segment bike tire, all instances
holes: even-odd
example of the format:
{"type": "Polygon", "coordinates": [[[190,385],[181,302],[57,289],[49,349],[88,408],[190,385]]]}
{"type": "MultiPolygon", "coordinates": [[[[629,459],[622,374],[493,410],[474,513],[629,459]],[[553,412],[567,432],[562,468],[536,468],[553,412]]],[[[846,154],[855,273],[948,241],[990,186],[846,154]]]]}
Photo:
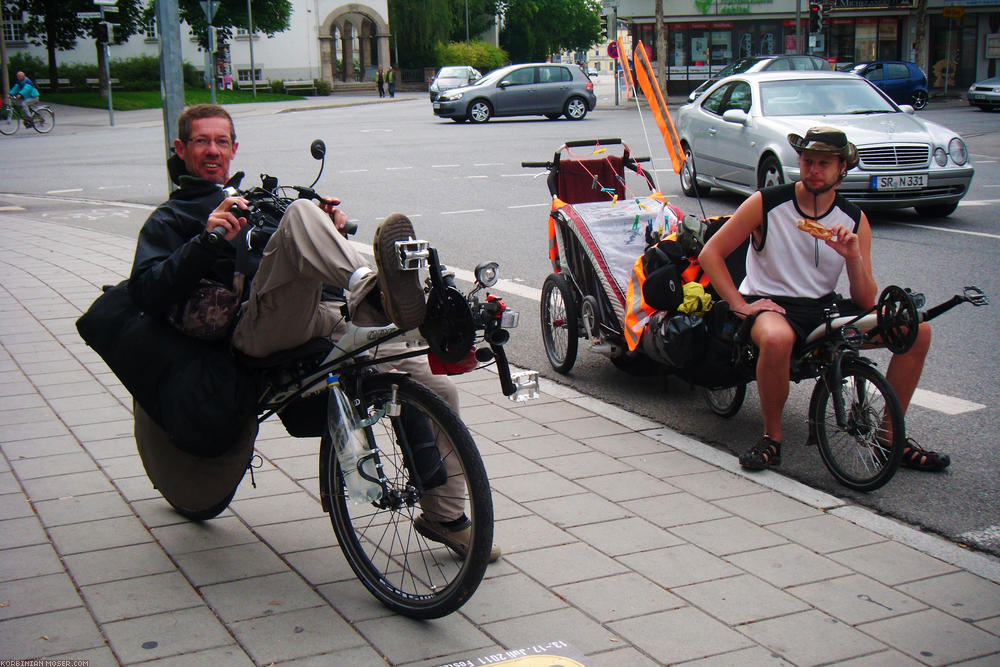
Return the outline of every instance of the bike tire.
{"type": "Polygon", "coordinates": [[[54,113],[49,108],[36,108],[33,112],[31,120],[33,129],[40,134],[47,134],[53,130],[55,123],[54,113]]]}
{"type": "Polygon", "coordinates": [[[745,401],[747,387],[745,383],[730,387],[718,389],[701,388],[702,396],[709,409],[715,414],[724,418],[731,418],[737,414],[745,401]]]}
{"type": "Polygon", "coordinates": [[[9,136],[15,134],[18,130],[20,126],[21,120],[19,116],[11,106],[4,106],[0,108],[0,134],[9,136]]]}
{"type": "Polygon", "coordinates": [[[861,361],[854,361],[844,364],[841,370],[842,378],[840,389],[845,400],[846,425],[838,426],[828,379],[824,376],[818,380],[810,402],[810,424],[823,462],[834,477],[844,486],[858,491],[867,492],[880,488],[890,480],[898,469],[905,444],[905,430],[903,413],[896,394],[884,376],[873,367],[861,361]],[[886,438],[883,415],[887,416],[892,429],[892,442],[888,448],[883,444],[886,438]]]}
{"type": "Polygon", "coordinates": [[[566,277],[561,274],[553,273],[546,278],[543,284],[541,295],[540,314],[542,338],[547,356],[554,370],[562,374],[567,374],[573,366],[577,355],[580,330],[579,308],[574,291],[566,277]]]}
{"type": "MultiPolygon", "coordinates": [[[[487,475],[478,450],[467,428],[454,411],[437,395],[419,383],[402,375],[390,374],[363,378],[360,396],[353,398],[361,416],[374,414],[374,409],[385,405],[394,392],[400,405],[416,410],[430,421],[433,429],[453,445],[445,457],[449,476],[459,475],[463,477],[466,511],[472,526],[471,546],[462,556],[442,544],[430,541],[417,532],[414,521],[421,513],[431,514],[430,503],[422,507],[421,496],[412,483],[405,462],[406,457],[390,416],[383,416],[367,430],[378,448],[378,457],[390,491],[389,502],[354,505],[348,500],[336,455],[329,435],[324,435],[321,447],[321,489],[340,547],[355,574],[370,593],[392,611],[417,619],[439,618],[455,611],[473,595],[483,578],[493,544],[493,506],[487,475]]],[[[423,502],[441,493],[448,485],[424,492],[423,502]]],[[[344,387],[350,396],[352,388],[344,387]]]]}

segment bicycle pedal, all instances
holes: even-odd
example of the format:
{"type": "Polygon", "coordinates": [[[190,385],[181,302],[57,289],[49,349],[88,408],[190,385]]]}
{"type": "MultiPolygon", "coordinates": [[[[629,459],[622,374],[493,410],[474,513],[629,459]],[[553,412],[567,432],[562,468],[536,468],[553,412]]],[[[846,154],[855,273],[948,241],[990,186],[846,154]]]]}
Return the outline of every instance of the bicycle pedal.
{"type": "Polygon", "coordinates": [[[538,374],[536,371],[526,371],[511,375],[511,379],[516,389],[508,398],[514,402],[523,402],[538,398],[540,389],[538,374]]]}
{"type": "Polygon", "coordinates": [[[415,270],[427,267],[429,256],[429,245],[427,241],[423,240],[418,240],[410,239],[403,241],[396,241],[395,246],[396,252],[399,259],[401,270],[415,270]]]}

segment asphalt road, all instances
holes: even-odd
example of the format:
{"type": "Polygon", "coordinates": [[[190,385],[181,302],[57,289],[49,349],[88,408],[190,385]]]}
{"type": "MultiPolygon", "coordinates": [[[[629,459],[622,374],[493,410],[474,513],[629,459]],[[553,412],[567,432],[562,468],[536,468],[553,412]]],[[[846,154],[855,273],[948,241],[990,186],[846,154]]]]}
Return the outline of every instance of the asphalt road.
{"type": "MultiPolygon", "coordinates": [[[[522,160],[546,160],[565,140],[622,137],[639,155],[651,155],[661,190],[684,210],[718,214],[732,212],[742,198],[716,193],[700,202],[683,197],[652,118],[626,103],[617,108],[605,89],[598,110],[581,122],[502,118],[480,127],[435,119],[425,96],[401,96],[395,102],[275,113],[275,107],[258,105],[236,111],[240,147],[233,167],[248,173],[244,185],[255,184],[261,171],[276,175],[286,184],[310,184],[320,166],[309,157],[309,142],[318,137],[327,141],[329,158],[316,189],[342,198],[345,211],[361,228],[357,240],[367,243],[377,222],[394,210],[410,214],[419,233],[439,247],[443,261],[468,270],[484,259],[499,260],[506,280],[500,292],[522,315],[509,349],[512,361],[736,454],[757,438],[761,419],[752,387],[741,413],[727,421],[710,414],[697,393],[675,379],[639,377],[622,373],[601,356],[583,349],[569,377],[555,375],[545,358],[538,325],[538,292],[548,272],[546,226],[549,198],[543,174],[519,167],[522,160]]],[[[869,494],[855,494],[837,485],[821,463],[817,450],[805,447],[805,414],[812,383],[794,386],[786,412],[786,444],[781,471],[807,483],[978,548],[1000,555],[1000,462],[994,450],[1000,423],[1000,354],[1000,321],[993,308],[962,307],[934,321],[935,340],[916,401],[908,416],[908,433],[930,447],[952,453],[954,464],[945,474],[929,475],[903,470],[884,488],[869,494]]],[[[56,131],[44,137],[26,133],[0,138],[0,158],[5,164],[0,206],[15,205],[46,219],[134,237],[150,208],[167,196],[160,115],[148,112],[116,113],[116,127],[107,128],[107,117],[58,112],[56,131]]],[[[947,219],[918,219],[912,210],[873,215],[875,278],[925,292],[931,304],[945,299],[967,284],[977,284],[993,297],[1000,293],[998,212],[1000,208],[1000,115],[959,105],[932,103],[921,115],[958,130],[967,139],[977,171],[972,190],[957,211],[947,219]]],[[[873,353],[883,369],[886,355],[873,353]]]]}

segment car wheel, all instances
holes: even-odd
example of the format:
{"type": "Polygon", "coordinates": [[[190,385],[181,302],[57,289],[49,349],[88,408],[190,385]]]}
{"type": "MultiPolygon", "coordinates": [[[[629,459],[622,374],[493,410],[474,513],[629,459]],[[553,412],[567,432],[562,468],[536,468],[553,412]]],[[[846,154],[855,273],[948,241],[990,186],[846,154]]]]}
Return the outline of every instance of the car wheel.
{"type": "Polygon", "coordinates": [[[555,120],[559,118],[562,114],[558,113],[547,113],[549,114],[545,114],[545,117],[550,120],[555,120]]]}
{"type": "Polygon", "coordinates": [[[918,215],[925,217],[946,217],[955,211],[958,205],[956,202],[952,204],[942,204],[918,206],[914,207],[918,215]]]}
{"type": "Polygon", "coordinates": [[[468,120],[474,123],[484,123],[488,121],[492,114],[492,109],[489,103],[484,100],[476,100],[470,104],[468,111],[468,120]]]}
{"type": "Polygon", "coordinates": [[[927,105],[928,99],[928,95],[926,91],[918,90],[913,93],[911,100],[911,106],[916,110],[923,110],[927,105]]]}
{"type": "Polygon", "coordinates": [[[581,120],[587,115],[587,106],[585,101],[579,97],[571,97],[566,103],[564,109],[564,113],[567,118],[571,120],[581,120]]]}
{"type": "Polygon", "coordinates": [[[762,162],[758,172],[758,189],[766,187],[770,187],[783,184],[785,181],[780,163],[773,155],[769,155],[762,162]]]}
{"type": "Polygon", "coordinates": [[[698,183],[693,159],[693,155],[689,147],[685,144],[683,147],[684,155],[684,162],[680,174],[680,180],[683,193],[688,196],[694,197],[707,196],[711,190],[710,186],[704,186],[698,183]]]}

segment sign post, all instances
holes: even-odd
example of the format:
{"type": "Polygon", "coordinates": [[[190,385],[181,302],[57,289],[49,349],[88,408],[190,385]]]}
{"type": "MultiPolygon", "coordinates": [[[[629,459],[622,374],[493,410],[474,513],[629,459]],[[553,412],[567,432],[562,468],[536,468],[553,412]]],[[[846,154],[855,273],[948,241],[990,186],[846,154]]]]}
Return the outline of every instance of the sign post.
{"type": "Polygon", "coordinates": [[[212,22],[219,5],[219,0],[201,0],[200,4],[206,17],[207,23],[207,40],[206,67],[205,72],[209,76],[210,90],[210,100],[212,104],[216,103],[216,77],[214,57],[214,29],[212,22]]]}
{"type": "Polygon", "coordinates": [[[107,18],[107,14],[118,12],[117,4],[118,0],[93,0],[94,4],[99,7],[100,12],[88,12],[88,14],[98,14],[92,18],[101,18],[103,29],[99,30],[99,34],[106,37],[102,47],[104,55],[104,72],[108,88],[108,102],[109,122],[110,126],[114,126],[113,99],[112,88],[110,73],[110,43],[113,38],[113,28],[118,25],[110,22],[107,18]]]}

